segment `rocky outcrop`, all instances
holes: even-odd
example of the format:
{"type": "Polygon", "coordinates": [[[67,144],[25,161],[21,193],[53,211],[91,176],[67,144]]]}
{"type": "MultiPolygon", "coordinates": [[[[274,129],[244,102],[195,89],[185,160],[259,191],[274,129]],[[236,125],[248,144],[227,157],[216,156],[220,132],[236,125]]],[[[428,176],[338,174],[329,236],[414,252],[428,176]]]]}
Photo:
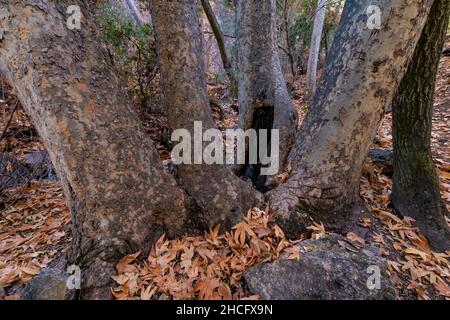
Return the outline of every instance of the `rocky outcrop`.
{"type": "Polygon", "coordinates": [[[330,235],[319,240],[308,240],[300,243],[300,258],[296,260],[291,260],[285,255],[275,262],[258,265],[244,274],[244,278],[251,292],[260,295],[263,300],[333,300],[337,299],[366,300],[389,300],[395,298],[395,291],[388,280],[386,273],[386,261],[372,248],[365,248],[350,250],[341,246],[350,240],[338,235],[330,235]]]}

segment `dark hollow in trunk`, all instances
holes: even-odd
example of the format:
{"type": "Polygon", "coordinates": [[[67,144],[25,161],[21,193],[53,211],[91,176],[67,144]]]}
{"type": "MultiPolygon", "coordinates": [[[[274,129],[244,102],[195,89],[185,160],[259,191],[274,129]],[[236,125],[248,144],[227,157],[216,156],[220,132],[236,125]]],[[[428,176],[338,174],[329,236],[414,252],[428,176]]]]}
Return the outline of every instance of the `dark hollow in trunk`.
{"type": "MultiPolygon", "coordinates": [[[[270,156],[271,154],[271,129],[273,128],[274,118],[274,107],[257,108],[254,114],[253,119],[252,129],[255,129],[257,133],[257,146],[256,150],[258,155],[257,158],[257,164],[249,164],[249,157],[247,153],[247,164],[245,168],[245,176],[251,179],[253,184],[258,191],[263,192],[269,191],[267,185],[266,187],[267,176],[261,175],[261,171],[262,165],[260,157],[260,129],[267,129],[267,146],[266,144],[267,155],[270,156]]],[[[265,150],[262,152],[266,152],[265,150]]]]}

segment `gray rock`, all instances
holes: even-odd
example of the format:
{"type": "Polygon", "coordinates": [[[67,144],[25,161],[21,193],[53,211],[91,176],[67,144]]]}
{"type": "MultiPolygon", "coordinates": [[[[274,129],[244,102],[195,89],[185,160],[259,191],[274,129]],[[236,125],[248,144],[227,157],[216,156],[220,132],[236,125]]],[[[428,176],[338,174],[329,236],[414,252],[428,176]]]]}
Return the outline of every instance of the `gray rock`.
{"type": "Polygon", "coordinates": [[[372,161],[375,164],[383,169],[383,173],[389,176],[393,175],[393,170],[394,156],[393,151],[390,149],[371,149],[369,152],[368,156],[372,161]]]}
{"type": "Polygon", "coordinates": [[[67,281],[68,276],[65,272],[59,269],[53,268],[48,268],[42,270],[25,288],[21,296],[21,300],[64,300],[67,292],[66,279],[67,281]]]}
{"type": "Polygon", "coordinates": [[[0,153],[0,191],[20,186],[28,182],[30,174],[29,170],[19,160],[14,157],[4,153],[0,153]]]}
{"type": "Polygon", "coordinates": [[[387,278],[386,271],[386,261],[376,253],[375,249],[361,249],[355,252],[341,247],[337,240],[346,241],[341,235],[329,235],[328,237],[318,240],[308,240],[300,243],[301,252],[299,260],[288,260],[286,253],[276,262],[257,265],[244,274],[244,278],[252,294],[259,294],[263,300],[333,300],[337,299],[354,300],[386,300],[395,299],[395,291],[387,278]],[[380,283],[379,289],[369,289],[367,284],[377,284],[368,278],[374,274],[369,267],[374,267],[380,270],[380,283]]]}
{"type": "Polygon", "coordinates": [[[41,179],[47,179],[53,181],[57,180],[57,177],[51,161],[50,157],[46,151],[36,151],[25,155],[25,163],[31,171],[33,178],[38,180],[41,179]]]}
{"type": "Polygon", "coordinates": [[[0,287],[0,299],[5,297],[6,293],[5,294],[5,289],[2,287],[0,287]]]}

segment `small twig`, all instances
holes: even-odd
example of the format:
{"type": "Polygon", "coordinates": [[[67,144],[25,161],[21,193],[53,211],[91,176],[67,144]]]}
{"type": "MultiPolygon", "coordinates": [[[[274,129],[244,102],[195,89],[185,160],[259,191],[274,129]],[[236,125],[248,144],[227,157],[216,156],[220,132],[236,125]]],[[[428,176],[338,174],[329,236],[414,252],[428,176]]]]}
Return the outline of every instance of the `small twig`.
{"type": "Polygon", "coordinates": [[[5,128],[4,129],[2,135],[0,137],[0,141],[2,141],[5,136],[8,129],[12,121],[14,115],[18,107],[18,100],[16,100],[16,102],[10,116],[5,128]]]}

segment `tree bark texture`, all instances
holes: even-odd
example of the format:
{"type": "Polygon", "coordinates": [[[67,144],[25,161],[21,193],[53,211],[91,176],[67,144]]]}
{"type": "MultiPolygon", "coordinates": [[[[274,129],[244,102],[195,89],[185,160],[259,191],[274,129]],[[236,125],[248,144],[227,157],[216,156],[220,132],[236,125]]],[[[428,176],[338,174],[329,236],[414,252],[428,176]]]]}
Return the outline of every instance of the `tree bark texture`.
{"type": "Polygon", "coordinates": [[[26,111],[30,116],[51,157],[62,183],[67,202],[72,215],[73,229],[73,242],[69,263],[79,265],[82,271],[82,286],[81,297],[89,299],[110,298],[109,288],[116,264],[124,255],[141,250],[145,252],[164,231],[172,236],[181,235],[188,225],[188,197],[176,184],[175,180],[164,171],[156,150],[140,125],[138,116],[118,81],[105,44],[98,33],[98,27],[95,23],[94,5],[87,1],[67,0],[56,1],[42,0],[1,0],[0,5],[0,27],[5,32],[0,42],[0,69],[12,85],[26,111]],[[78,5],[82,10],[81,30],[70,30],[65,23],[69,16],[66,12],[69,5],[78,5]]]}
{"type": "Polygon", "coordinates": [[[393,131],[394,153],[394,168],[392,202],[394,207],[400,214],[413,217],[422,232],[429,240],[431,245],[437,250],[444,251],[450,249],[450,231],[444,217],[448,212],[441,200],[439,182],[431,152],[431,140],[432,118],[436,77],[449,19],[449,0],[435,0],[428,19],[417,46],[412,60],[401,83],[396,97],[393,103],[393,131]]]}
{"type": "Polygon", "coordinates": [[[355,203],[360,200],[359,187],[363,163],[385,110],[391,103],[408,64],[412,56],[431,7],[432,0],[400,0],[396,1],[380,0],[346,1],[338,31],[331,50],[334,54],[329,56],[319,87],[299,132],[295,145],[289,157],[293,170],[286,182],[270,194],[271,206],[288,233],[296,235],[303,229],[305,213],[332,226],[338,228],[345,225],[355,203]],[[369,5],[378,5],[381,10],[381,30],[368,28],[368,17],[366,13],[369,5]]]}
{"type": "MultiPolygon", "coordinates": [[[[152,14],[158,45],[163,103],[168,113],[168,121],[172,130],[181,129],[187,129],[194,139],[194,121],[201,121],[204,130],[216,127],[211,114],[208,96],[200,28],[199,27],[195,1],[185,0],[153,0],[152,5],[152,14]]],[[[182,164],[178,166],[178,174],[187,191],[196,202],[203,214],[204,220],[208,225],[213,226],[220,224],[227,229],[242,219],[248,209],[261,203],[262,198],[260,194],[256,192],[250,184],[235,176],[226,165],[217,164],[209,165],[203,162],[200,164],[182,164]]]]}

